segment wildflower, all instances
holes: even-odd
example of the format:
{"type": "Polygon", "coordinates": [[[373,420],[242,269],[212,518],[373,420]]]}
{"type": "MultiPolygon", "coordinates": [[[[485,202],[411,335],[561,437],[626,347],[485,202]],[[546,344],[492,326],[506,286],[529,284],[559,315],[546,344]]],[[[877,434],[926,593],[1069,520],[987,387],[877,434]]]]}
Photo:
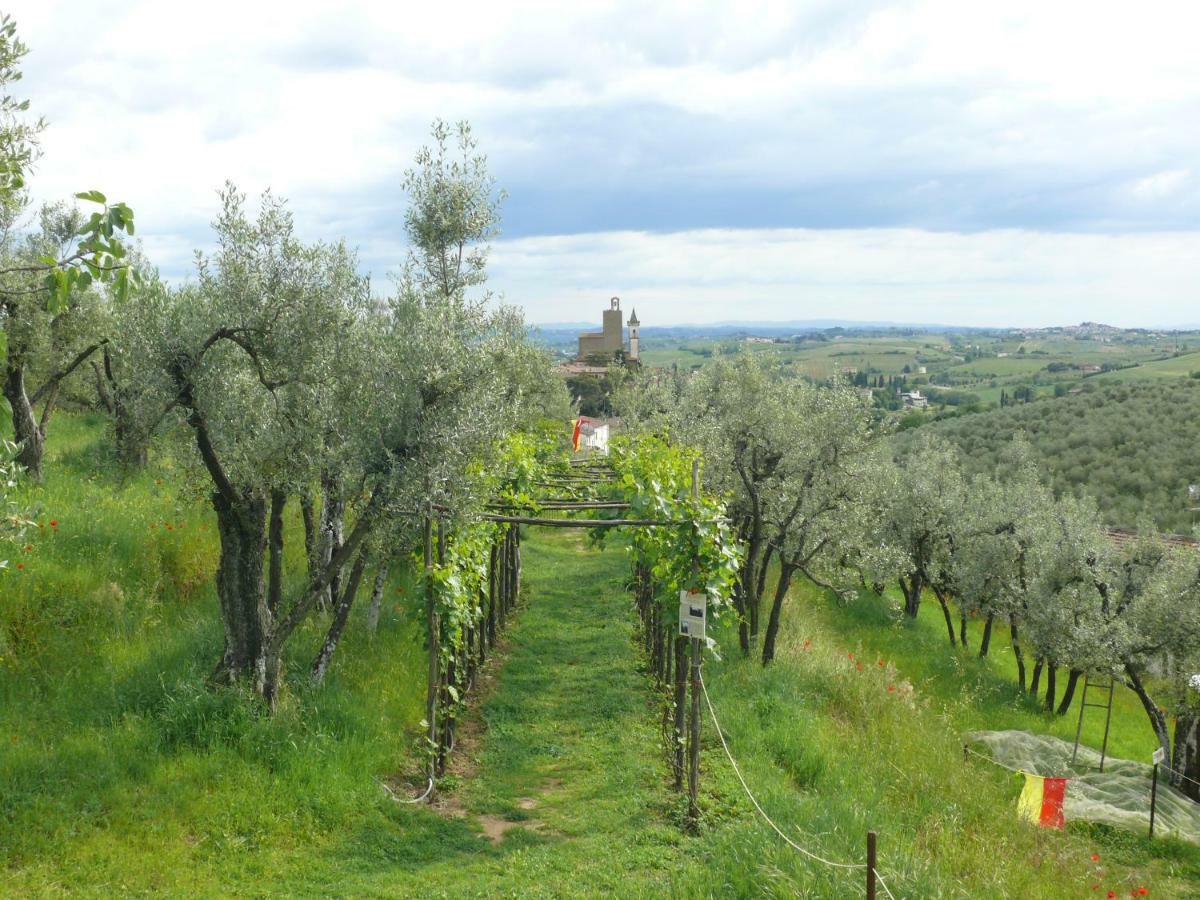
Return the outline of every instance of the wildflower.
{"type": "Polygon", "coordinates": [[[897,690],[896,689],[894,684],[890,684],[887,686],[887,690],[889,693],[893,693],[897,690]]]}
{"type": "Polygon", "coordinates": [[[885,668],[885,662],[881,657],[877,662],[878,667],[881,668],[885,668]]]}
{"type": "Polygon", "coordinates": [[[57,520],[51,520],[49,524],[53,528],[57,528],[59,524],[57,520]]]}
{"type": "Polygon", "coordinates": [[[863,666],[861,662],[858,662],[856,666],[858,672],[864,671],[863,670],[863,666]]]}
{"type": "Polygon", "coordinates": [[[33,548],[32,544],[28,544],[23,547],[23,551],[27,553],[32,552],[33,548]]]}
{"type": "Polygon", "coordinates": [[[19,571],[24,569],[24,564],[22,563],[17,563],[16,567],[19,571]]]}
{"type": "Polygon", "coordinates": [[[1095,862],[1099,861],[1100,860],[1100,856],[1098,854],[1094,853],[1091,856],[1091,860],[1095,862]]]}
{"type": "Polygon", "coordinates": [[[1142,895],[1146,895],[1149,893],[1148,889],[1143,886],[1139,886],[1135,892],[1132,892],[1134,896],[1142,895]]]}
{"type": "Polygon", "coordinates": [[[1109,890],[1105,896],[1109,899],[1107,900],[1112,900],[1116,897],[1115,891],[1109,890]]]}
{"type": "Polygon", "coordinates": [[[852,660],[854,659],[854,655],[852,652],[848,652],[847,657],[848,655],[848,659],[852,660]]]}
{"type": "Polygon", "coordinates": [[[164,523],[165,529],[169,531],[173,530],[173,526],[169,523],[164,523]]]}

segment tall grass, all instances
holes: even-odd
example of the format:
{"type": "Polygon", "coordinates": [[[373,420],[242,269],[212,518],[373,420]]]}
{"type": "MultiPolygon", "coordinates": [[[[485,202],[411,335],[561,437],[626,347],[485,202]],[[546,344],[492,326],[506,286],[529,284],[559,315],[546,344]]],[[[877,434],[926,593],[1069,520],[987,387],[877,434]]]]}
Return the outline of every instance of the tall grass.
{"type": "MultiPolygon", "coordinates": [[[[310,875],[314,849],[364,818],[389,816],[376,778],[408,768],[423,694],[423,656],[416,627],[402,604],[410,586],[408,572],[394,573],[378,635],[369,638],[358,619],[349,630],[323,690],[305,689],[304,675],[326,624],[318,618],[299,636],[288,659],[291,688],[277,716],[266,718],[257,702],[235,690],[211,690],[206,679],[220,652],[222,639],[212,582],[217,546],[213,515],[204,499],[179,493],[180,474],[169,458],[160,458],[145,472],[124,478],[110,463],[104,426],[96,417],[63,415],[52,432],[45,484],[26,489],[39,526],[14,561],[21,563],[0,579],[0,893],[54,892],[63,887],[99,894],[133,891],[223,891],[253,873],[302,856],[310,875]]],[[[292,581],[303,577],[302,550],[287,559],[292,581]]],[[[291,548],[304,546],[294,515],[288,525],[291,548]]]]}

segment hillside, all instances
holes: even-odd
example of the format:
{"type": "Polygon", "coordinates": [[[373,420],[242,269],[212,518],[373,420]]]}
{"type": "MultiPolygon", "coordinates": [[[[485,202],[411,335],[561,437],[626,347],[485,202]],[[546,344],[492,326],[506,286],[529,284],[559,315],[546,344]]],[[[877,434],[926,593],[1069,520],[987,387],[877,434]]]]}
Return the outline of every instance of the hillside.
{"type": "MultiPolygon", "coordinates": [[[[1094,391],[934,422],[921,426],[952,441],[962,449],[964,464],[970,472],[990,469],[1014,434],[1024,433],[1032,444],[1042,470],[1049,476],[1056,491],[1095,497],[1107,522],[1116,527],[1135,527],[1140,516],[1149,516],[1160,529],[1182,533],[1191,531],[1194,514],[1189,509],[1188,486],[1200,482],[1200,379],[1179,378],[1131,382],[1099,383],[1094,391]]],[[[912,444],[917,428],[897,435],[896,441],[901,453],[912,444]]]]}
{"type": "MultiPolygon", "coordinates": [[[[424,658],[406,572],[394,573],[378,635],[369,636],[359,607],[323,691],[293,690],[272,719],[261,716],[250,696],[206,687],[203,680],[221,638],[212,581],[216,549],[210,510],[202,502],[168,493],[161,483],[169,461],[124,484],[108,469],[99,421],[68,417],[51,441],[52,480],[39,490],[41,528],[19,569],[0,575],[5,603],[0,609],[0,777],[6,812],[0,819],[0,895],[323,893],[356,896],[682,896],[854,896],[862,872],[831,869],[800,856],[776,838],[753,811],[723,753],[710,719],[703,720],[701,835],[690,839],[679,830],[684,803],[670,788],[655,698],[635,641],[625,548],[618,539],[602,549],[573,534],[528,532],[524,596],[499,661],[493,663],[436,807],[398,805],[379,784],[417,771],[424,658]]],[[[1069,732],[1016,697],[1000,647],[988,662],[946,651],[935,612],[909,625],[879,601],[839,605],[809,586],[798,586],[786,616],[778,660],[769,670],[739,656],[728,625],[717,633],[722,658],[710,657],[704,675],[731,749],[764,807],[795,840],[828,859],[860,862],[866,829],[880,833],[880,869],[897,896],[1080,897],[1099,879],[1120,895],[1147,884],[1156,896],[1188,896],[1200,891],[1200,851],[1176,842],[1076,824],[1060,835],[1026,827],[1014,816],[1019,781],[1001,770],[962,760],[961,733],[979,727],[1069,732]]],[[[1140,759],[1152,745],[1142,717],[1122,698],[1114,725],[1113,750],[1140,759]]],[[[318,620],[289,655],[294,683],[323,630],[318,620]]]]}

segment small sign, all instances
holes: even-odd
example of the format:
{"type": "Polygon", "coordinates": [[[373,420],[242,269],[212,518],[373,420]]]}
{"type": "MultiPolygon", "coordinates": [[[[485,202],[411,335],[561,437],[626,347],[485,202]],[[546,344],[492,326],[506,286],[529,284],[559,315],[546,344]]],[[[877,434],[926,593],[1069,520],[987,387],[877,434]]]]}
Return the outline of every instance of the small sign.
{"type": "Polygon", "coordinates": [[[1165,755],[1164,751],[1161,747],[1153,751],[1152,758],[1153,763],[1157,765],[1164,763],[1165,759],[1165,755]]]}
{"type": "Polygon", "coordinates": [[[679,633],[684,636],[701,639],[705,638],[706,620],[706,597],[704,593],[684,590],[680,592],[680,604],[679,633]]]}

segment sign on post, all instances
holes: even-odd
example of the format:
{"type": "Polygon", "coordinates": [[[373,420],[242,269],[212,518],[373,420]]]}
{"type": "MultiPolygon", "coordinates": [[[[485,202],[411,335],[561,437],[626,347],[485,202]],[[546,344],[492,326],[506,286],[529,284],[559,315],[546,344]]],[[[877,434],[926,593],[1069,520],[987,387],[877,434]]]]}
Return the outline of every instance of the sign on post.
{"type": "Polygon", "coordinates": [[[1165,753],[1161,747],[1154,750],[1152,756],[1152,762],[1156,765],[1161,764],[1165,762],[1165,753]]]}
{"type": "Polygon", "coordinates": [[[702,592],[682,590],[680,594],[679,632],[683,636],[701,639],[705,638],[706,620],[706,595],[702,592]]]}

